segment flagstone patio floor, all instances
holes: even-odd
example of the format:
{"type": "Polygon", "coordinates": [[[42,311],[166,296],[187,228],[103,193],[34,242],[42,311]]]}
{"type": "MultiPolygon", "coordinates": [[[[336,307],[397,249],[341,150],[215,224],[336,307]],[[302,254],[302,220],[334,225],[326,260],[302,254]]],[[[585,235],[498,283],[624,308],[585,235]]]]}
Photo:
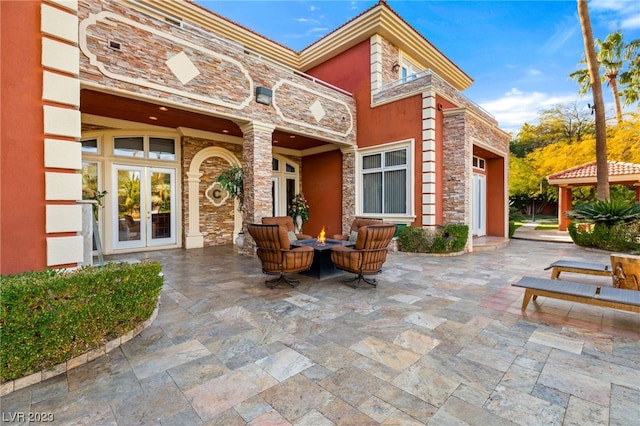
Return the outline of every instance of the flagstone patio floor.
{"type": "MultiPolygon", "coordinates": [[[[54,424],[93,425],[423,425],[635,425],[640,417],[640,315],[541,297],[523,313],[520,308],[524,289],[509,286],[523,275],[549,277],[544,268],[558,258],[608,263],[608,253],[582,250],[571,244],[513,239],[507,247],[457,256],[442,256],[390,253],[377,288],[353,289],[340,281],[350,274],[318,281],[302,275],[299,287],[266,288],[258,259],[237,255],[231,246],[187,250],[177,249],[119,256],[128,259],[161,261],[165,279],[159,312],[155,321],[137,337],[103,356],[63,374],[1,397],[3,424],[12,424],[15,413],[52,413],[54,424]]],[[[567,274],[562,279],[610,284],[608,278],[567,274]]]]}

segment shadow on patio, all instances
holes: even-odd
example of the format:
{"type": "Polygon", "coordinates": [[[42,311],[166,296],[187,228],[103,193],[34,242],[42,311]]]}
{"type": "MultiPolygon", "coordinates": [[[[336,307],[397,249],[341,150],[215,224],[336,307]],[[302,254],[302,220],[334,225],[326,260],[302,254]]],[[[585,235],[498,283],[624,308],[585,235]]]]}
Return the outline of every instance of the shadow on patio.
{"type": "MultiPolygon", "coordinates": [[[[508,285],[524,275],[549,277],[544,268],[559,258],[607,263],[609,253],[581,250],[573,245],[513,239],[507,248],[448,257],[390,253],[376,289],[352,289],[339,281],[351,275],[317,281],[304,275],[298,288],[266,288],[258,259],[236,255],[231,246],[189,250],[175,250],[125,255],[120,258],[160,260],[166,278],[157,320],[133,340],[102,357],[62,375],[2,397],[2,414],[18,412],[51,412],[59,423],[90,424],[212,424],[229,425],[274,423],[303,425],[404,424],[632,424],[640,415],[640,316],[630,313],[541,298],[524,313],[519,310],[524,290],[508,285]]],[[[608,278],[564,275],[562,279],[606,283],[608,278]]]]}

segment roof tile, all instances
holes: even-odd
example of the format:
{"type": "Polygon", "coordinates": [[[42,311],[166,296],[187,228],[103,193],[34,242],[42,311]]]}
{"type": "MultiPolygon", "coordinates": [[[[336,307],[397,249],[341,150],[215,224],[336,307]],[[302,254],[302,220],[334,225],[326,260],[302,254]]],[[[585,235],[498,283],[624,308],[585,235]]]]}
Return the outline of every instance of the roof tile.
{"type": "MultiPolygon", "coordinates": [[[[548,176],[548,179],[571,179],[589,177],[597,177],[596,168],[596,161],[595,161],[562,171],[556,173],[548,176]]],[[[629,163],[610,161],[608,161],[608,166],[609,176],[622,176],[627,175],[640,174],[640,164],[629,163]]]]}

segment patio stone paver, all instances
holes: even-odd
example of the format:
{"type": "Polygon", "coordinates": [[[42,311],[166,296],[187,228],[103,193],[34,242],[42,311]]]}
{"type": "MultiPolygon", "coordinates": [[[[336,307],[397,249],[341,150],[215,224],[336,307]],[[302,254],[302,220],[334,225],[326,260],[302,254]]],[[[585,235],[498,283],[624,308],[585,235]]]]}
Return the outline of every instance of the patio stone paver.
{"type": "MultiPolygon", "coordinates": [[[[523,275],[549,277],[544,268],[557,259],[608,263],[608,253],[583,250],[566,243],[514,240],[506,248],[447,257],[390,253],[377,288],[354,289],[341,282],[342,277],[316,281],[302,275],[299,287],[267,289],[258,259],[237,255],[232,247],[160,251],[120,256],[129,259],[161,261],[165,280],[157,319],[136,338],[100,357],[66,373],[2,396],[2,424],[10,424],[11,413],[52,412],[57,424],[261,425],[266,424],[321,425],[425,425],[456,424],[529,425],[537,424],[634,425],[640,414],[640,315],[541,297],[524,312],[520,310],[524,290],[509,286],[523,275]]],[[[585,277],[564,273],[562,279],[609,285],[607,277],[585,277]]]]}

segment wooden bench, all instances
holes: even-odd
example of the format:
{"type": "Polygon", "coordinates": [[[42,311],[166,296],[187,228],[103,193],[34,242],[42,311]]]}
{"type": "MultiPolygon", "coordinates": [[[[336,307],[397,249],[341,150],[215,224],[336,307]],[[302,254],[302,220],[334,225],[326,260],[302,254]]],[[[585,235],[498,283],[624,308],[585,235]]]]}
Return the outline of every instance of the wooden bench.
{"type": "Polygon", "coordinates": [[[559,260],[549,265],[545,270],[552,269],[551,279],[555,280],[559,277],[561,272],[569,272],[582,274],[606,276],[611,277],[612,275],[610,265],[595,263],[578,261],[564,260],[559,260]]]}
{"type": "Polygon", "coordinates": [[[525,288],[525,293],[521,309],[525,311],[533,295],[534,301],[538,296],[542,296],[564,300],[640,313],[640,291],[631,290],[565,281],[531,277],[524,276],[517,282],[512,284],[513,286],[525,288]]]}

